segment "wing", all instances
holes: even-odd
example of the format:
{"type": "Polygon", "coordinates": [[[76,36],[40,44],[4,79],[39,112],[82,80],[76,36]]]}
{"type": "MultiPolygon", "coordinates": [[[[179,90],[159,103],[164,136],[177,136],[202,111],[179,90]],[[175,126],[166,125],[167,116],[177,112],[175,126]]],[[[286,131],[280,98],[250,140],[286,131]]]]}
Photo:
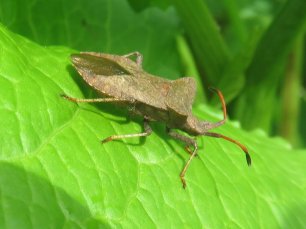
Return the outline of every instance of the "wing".
{"type": "Polygon", "coordinates": [[[129,75],[130,73],[116,62],[109,58],[107,58],[100,54],[100,56],[94,55],[90,53],[81,53],[79,54],[72,54],[71,57],[74,66],[80,74],[81,76],[85,77],[85,76],[89,77],[90,75],[94,76],[95,75],[103,76],[122,75],[129,75]]]}
{"type": "Polygon", "coordinates": [[[98,53],[82,53],[70,55],[74,66],[79,73],[86,82],[100,93],[107,96],[117,98],[121,98],[128,99],[129,96],[121,90],[126,90],[126,85],[133,74],[131,71],[123,66],[130,66],[131,70],[136,69],[137,65],[133,61],[121,56],[108,54],[98,53]]]}

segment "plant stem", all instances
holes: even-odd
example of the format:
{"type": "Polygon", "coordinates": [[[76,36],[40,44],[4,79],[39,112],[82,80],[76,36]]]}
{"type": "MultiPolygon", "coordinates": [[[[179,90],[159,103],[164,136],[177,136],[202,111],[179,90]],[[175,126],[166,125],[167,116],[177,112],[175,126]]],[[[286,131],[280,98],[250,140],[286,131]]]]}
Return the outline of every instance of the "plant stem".
{"type": "Polygon", "coordinates": [[[287,69],[282,90],[282,105],[281,118],[279,128],[279,134],[282,136],[294,145],[298,145],[298,127],[300,106],[301,96],[301,89],[303,54],[303,48],[304,36],[300,36],[297,41],[293,52],[289,55],[287,69]]]}

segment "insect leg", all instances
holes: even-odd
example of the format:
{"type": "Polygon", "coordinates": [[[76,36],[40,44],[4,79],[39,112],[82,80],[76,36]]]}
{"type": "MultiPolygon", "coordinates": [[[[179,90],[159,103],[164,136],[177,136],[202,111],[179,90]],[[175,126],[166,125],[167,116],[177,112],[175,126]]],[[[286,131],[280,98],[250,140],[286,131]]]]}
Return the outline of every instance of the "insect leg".
{"type": "Polygon", "coordinates": [[[239,146],[245,153],[248,166],[252,165],[251,164],[251,158],[246,147],[239,142],[226,136],[222,135],[218,133],[216,133],[208,132],[203,135],[217,138],[222,138],[235,144],[239,146]]]}
{"type": "Polygon", "coordinates": [[[83,99],[75,98],[68,96],[64,94],[62,95],[60,95],[64,98],[71,101],[76,102],[85,102],[89,103],[94,102],[120,102],[127,101],[127,100],[115,98],[103,98],[87,99],[83,99]]]}
{"type": "Polygon", "coordinates": [[[168,128],[167,127],[167,132],[172,138],[177,139],[185,143],[186,143],[186,149],[187,147],[189,151],[190,150],[189,146],[193,146],[194,149],[193,149],[189,158],[180,174],[180,178],[183,185],[184,190],[186,187],[185,175],[188,168],[189,167],[192,160],[197,154],[197,150],[198,148],[196,140],[194,140],[194,139],[180,134],[168,128]]]}
{"type": "Polygon", "coordinates": [[[144,119],[144,131],[140,133],[129,134],[121,135],[113,135],[106,138],[101,141],[103,145],[103,143],[104,143],[118,139],[128,138],[139,137],[144,137],[149,136],[152,132],[152,130],[150,126],[149,125],[149,121],[146,119],[144,119]]]}
{"type": "Polygon", "coordinates": [[[132,56],[136,56],[136,62],[139,67],[143,67],[142,66],[143,57],[141,53],[137,51],[134,52],[130,53],[129,53],[125,55],[122,55],[127,58],[128,58],[132,56]]]}

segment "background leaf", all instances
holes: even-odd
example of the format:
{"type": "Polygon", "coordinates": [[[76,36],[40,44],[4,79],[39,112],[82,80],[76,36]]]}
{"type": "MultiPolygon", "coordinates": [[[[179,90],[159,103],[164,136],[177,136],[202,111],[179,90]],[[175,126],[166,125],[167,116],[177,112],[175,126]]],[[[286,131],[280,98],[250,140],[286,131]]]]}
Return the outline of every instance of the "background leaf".
{"type": "Polygon", "coordinates": [[[27,1],[14,0],[12,1],[5,1],[0,6],[0,18],[1,22],[14,31],[33,40],[42,45],[61,45],[85,51],[100,51],[121,54],[138,51],[147,55],[144,61],[144,66],[152,72],[156,74],[163,74],[173,79],[178,77],[180,72],[180,60],[176,48],[175,38],[173,35],[179,32],[178,19],[175,15],[173,8],[163,12],[157,9],[152,9],[139,13],[135,13],[129,6],[126,1],[118,0],[111,1],[105,0],[94,0],[89,3],[83,0],[69,1],[56,0],[52,1],[35,1],[31,3],[27,1]],[[151,58],[160,60],[151,62],[151,58]]]}
{"type": "MultiPolygon", "coordinates": [[[[154,133],[144,141],[139,139],[129,139],[101,145],[100,140],[114,134],[141,132],[141,118],[134,118],[132,122],[127,122],[128,111],[108,104],[74,104],[59,97],[62,93],[81,98],[98,96],[81,79],[71,66],[69,57],[76,49],[108,52],[121,54],[136,50],[144,53],[145,69],[153,73],[175,78],[181,75],[180,59],[177,54],[175,39],[180,32],[176,13],[173,8],[162,11],[152,7],[140,13],[134,13],[124,1],[94,1],[88,2],[37,1],[28,4],[17,1],[5,1],[0,11],[1,21],[6,25],[0,27],[0,203],[0,228],[7,228],[69,228],[158,227],[253,228],[264,227],[305,228],[306,208],[305,193],[306,187],[305,162],[305,150],[295,150],[286,142],[278,138],[270,138],[261,130],[249,132],[242,130],[237,122],[229,122],[216,131],[240,141],[248,147],[253,160],[252,168],[247,167],[243,153],[239,148],[232,144],[219,139],[199,138],[199,157],[194,159],[186,175],[187,189],[183,190],[178,176],[188,157],[181,144],[169,138],[162,123],[152,123],[154,133]],[[28,37],[33,41],[10,32],[7,28],[28,37]],[[84,15],[85,29],[82,20],[80,15],[84,15]],[[24,18],[28,23],[21,23],[24,18]]],[[[216,121],[222,118],[221,111],[202,104],[194,108],[195,114],[202,119],[216,121]]]]}

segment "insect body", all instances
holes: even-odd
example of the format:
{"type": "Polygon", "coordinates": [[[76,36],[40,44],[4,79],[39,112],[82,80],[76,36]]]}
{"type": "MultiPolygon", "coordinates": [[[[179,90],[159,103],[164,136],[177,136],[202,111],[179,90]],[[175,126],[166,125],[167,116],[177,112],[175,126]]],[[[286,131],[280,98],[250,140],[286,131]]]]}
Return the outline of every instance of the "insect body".
{"type": "Polygon", "coordinates": [[[226,119],[226,108],[224,99],[222,94],[218,89],[210,88],[219,95],[222,105],[224,118],[220,122],[213,123],[206,121],[202,121],[192,115],[192,105],[195,94],[195,82],[193,78],[189,77],[184,77],[177,80],[169,80],[149,74],[142,69],[142,56],[139,52],[135,52],[121,56],[108,54],[89,52],[84,52],[79,54],[73,54],[71,58],[74,66],[79,73],[88,84],[102,94],[104,98],[90,99],[78,99],[63,95],[64,98],[77,102],[107,102],[118,103],[125,106],[132,107],[131,112],[144,117],[144,132],[131,134],[119,135],[114,135],[102,140],[102,144],[117,139],[147,136],[151,134],[152,130],[149,124],[152,121],[160,121],[166,123],[166,131],[170,136],[183,142],[186,144],[185,150],[190,153],[190,157],[180,174],[180,176],[184,189],[187,185],[184,177],[192,159],[196,156],[198,147],[195,139],[178,133],[173,129],[179,129],[193,136],[197,136],[201,135],[220,138],[233,142],[241,148],[245,153],[248,165],[251,165],[251,159],[245,146],[234,140],[218,133],[208,132],[212,129],[224,124],[226,119]],[[129,58],[136,55],[136,62],[129,58]]]}

